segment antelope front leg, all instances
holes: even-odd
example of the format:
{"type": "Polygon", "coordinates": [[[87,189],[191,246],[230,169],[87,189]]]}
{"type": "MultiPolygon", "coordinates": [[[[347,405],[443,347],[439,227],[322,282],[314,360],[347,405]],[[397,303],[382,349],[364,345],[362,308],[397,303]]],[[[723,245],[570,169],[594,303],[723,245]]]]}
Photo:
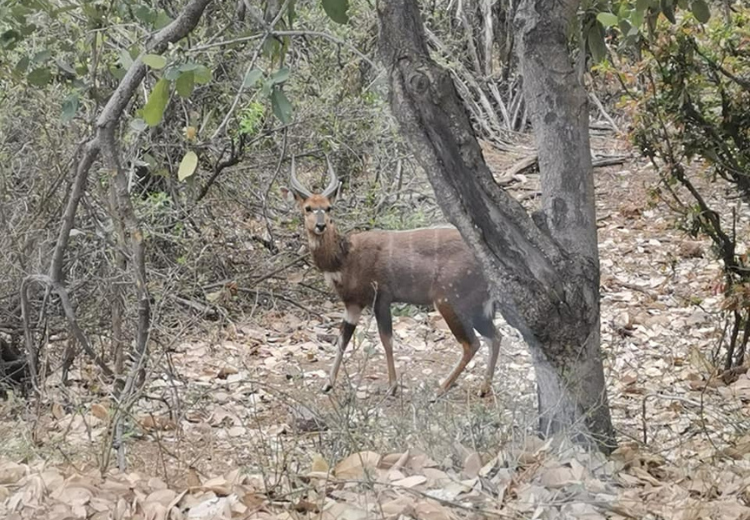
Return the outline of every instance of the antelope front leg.
{"type": "Polygon", "coordinates": [[[329,380],[324,386],[322,390],[325,394],[334,387],[344,354],[354,332],[361,315],[361,308],[356,306],[347,306],[342,323],[339,337],[337,343],[337,354],[329,375],[329,380]]]}

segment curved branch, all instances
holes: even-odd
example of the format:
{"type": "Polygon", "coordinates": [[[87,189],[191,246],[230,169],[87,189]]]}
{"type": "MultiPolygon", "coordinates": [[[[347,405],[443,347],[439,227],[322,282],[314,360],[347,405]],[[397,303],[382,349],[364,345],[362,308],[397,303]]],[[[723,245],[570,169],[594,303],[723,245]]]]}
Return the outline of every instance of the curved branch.
{"type": "Polygon", "coordinates": [[[102,370],[104,374],[111,377],[113,373],[107,364],[99,357],[91,346],[86,336],[78,324],[75,314],[66,289],[63,284],[45,275],[30,275],[23,280],[21,287],[21,303],[24,332],[28,360],[33,384],[36,390],[38,373],[37,366],[38,361],[36,348],[33,342],[29,320],[28,290],[31,283],[37,283],[51,288],[59,297],[63,310],[72,332],[86,353],[102,370]]]}
{"type": "Polygon", "coordinates": [[[99,129],[107,124],[116,122],[119,118],[145,76],[147,69],[141,57],[148,53],[159,53],[164,51],[170,43],[176,42],[188,34],[197,24],[204,10],[211,0],[191,0],[180,15],[171,23],[156,34],[142,54],[130,67],[103,109],[96,122],[97,132],[85,145],[83,155],[76,168],[76,176],[71,195],[68,201],[50,266],[49,275],[53,281],[58,282],[64,280],[62,272],[64,257],[74,223],[78,205],[85,190],[89,171],[100,151],[99,129]]]}

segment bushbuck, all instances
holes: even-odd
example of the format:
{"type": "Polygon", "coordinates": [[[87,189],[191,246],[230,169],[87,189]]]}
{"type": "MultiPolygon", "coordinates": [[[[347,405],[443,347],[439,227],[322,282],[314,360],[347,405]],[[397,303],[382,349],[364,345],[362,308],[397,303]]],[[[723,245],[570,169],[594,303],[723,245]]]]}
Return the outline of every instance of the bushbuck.
{"type": "Polygon", "coordinates": [[[344,353],[356,327],[363,309],[372,306],[386,356],[389,382],[388,393],[393,395],[398,385],[393,353],[391,303],[433,305],[442,316],[463,349],[462,357],[445,381],[440,385],[439,394],[447,392],[481,346],[474,329],[490,341],[491,349],[486,374],[478,395],[483,396],[489,393],[502,337],[493,322],[494,304],[480,266],[456,229],[452,227],[424,228],[405,231],[368,231],[343,235],[338,232],[331,216],[332,205],[339,186],[339,181],[327,156],[329,184],[320,194],[313,193],[296,178],[294,156],[291,161],[290,190],[303,213],[306,233],[313,262],[344,303],[345,312],[337,344],[338,351],[323,392],[329,392],[335,384],[344,353]]]}

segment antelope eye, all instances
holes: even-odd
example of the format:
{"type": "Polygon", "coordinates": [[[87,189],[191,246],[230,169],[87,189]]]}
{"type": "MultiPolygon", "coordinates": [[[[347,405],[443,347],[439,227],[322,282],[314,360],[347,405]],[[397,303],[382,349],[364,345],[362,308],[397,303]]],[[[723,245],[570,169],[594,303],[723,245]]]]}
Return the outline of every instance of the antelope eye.
{"type": "Polygon", "coordinates": [[[312,212],[312,208],[308,206],[309,207],[305,207],[305,211],[308,213],[312,212]]]}
{"type": "Polygon", "coordinates": [[[329,207],[325,209],[325,211],[326,213],[330,213],[332,209],[333,208],[329,207]]]}

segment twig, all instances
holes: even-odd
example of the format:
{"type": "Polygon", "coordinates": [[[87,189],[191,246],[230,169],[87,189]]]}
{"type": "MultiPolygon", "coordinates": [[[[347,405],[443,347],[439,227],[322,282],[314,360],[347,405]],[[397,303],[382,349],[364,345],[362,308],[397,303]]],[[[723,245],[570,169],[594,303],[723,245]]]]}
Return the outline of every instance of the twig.
{"type": "MultiPolygon", "coordinates": [[[[537,153],[524,157],[511,166],[496,182],[502,186],[509,184],[513,177],[527,170],[537,167],[538,159],[537,153]]],[[[629,156],[621,155],[619,156],[612,156],[597,158],[592,158],[592,168],[596,168],[622,164],[628,159],[629,156]]]]}
{"type": "Polygon", "coordinates": [[[599,110],[601,114],[608,122],[611,126],[614,131],[618,133],[622,133],[618,126],[613,119],[607,112],[603,105],[599,99],[593,91],[589,91],[589,95],[599,110]]]}
{"type": "Polygon", "coordinates": [[[380,69],[375,62],[351,44],[334,36],[324,32],[303,30],[291,30],[287,31],[274,31],[270,34],[274,36],[311,36],[323,38],[347,48],[368,64],[373,70],[378,71],[380,69]]]}
{"type": "Polygon", "coordinates": [[[244,79],[247,75],[254,67],[261,53],[266,41],[272,34],[273,28],[281,18],[290,0],[286,0],[275,17],[271,22],[262,36],[253,56],[241,79],[241,82],[231,106],[221,123],[212,135],[211,140],[216,139],[226,126],[231,116],[235,111],[245,87],[244,79]]]}
{"type": "Polygon", "coordinates": [[[240,292],[253,294],[265,296],[269,298],[276,298],[280,300],[284,301],[309,313],[319,318],[322,318],[321,314],[312,310],[290,298],[271,292],[262,290],[243,287],[239,287],[236,289],[240,292]]]}
{"type": "Polygon", "coordinates": [[[266,280],[271,278],[277,274],[295,265],[300,261],[309,256],[309,252],[302,255],[299,255],[289,262],[274,270],[264,275],[263,275],[252,282],[256,285],[266,280]]]}
{"type": "Polygon", "coordinates": [[[176,302],[185,306],[193,309],[206,315],[214,315],[218,312],[214,308],[195,301],[184,298],[171,294],[167,294],[168,297],[172,299],[176,302]]]}
{"type": "Polygon", "coordinates": [[[24,333],[33,387],[38,391],[37,370],[37,354],[29,321],[29,313],[28,290],[31,283],[37,283],[50,288],[58,295],[67,320],[71,330],[86,353],[102,370],[104,374],[111,377],[113,373],[106,363],[98,356],[91,346],[87,338],[79,326],[65,286],[46,275],[30,275],[25,278],[21,285],[21,304],[24,333]]]}
{"type": "Polygon", "coordinates": [[[282,141],[282,149],[274,172],[268,184],[262,199],[262,213],[265,221],[271,247],[269,249],[273,252],[277,251],[275,244],[271,223],[268,214],[268,199],[272,187],[280,173],[282,164],[286,155],[288,131],[284,129],[282,141]]]}

